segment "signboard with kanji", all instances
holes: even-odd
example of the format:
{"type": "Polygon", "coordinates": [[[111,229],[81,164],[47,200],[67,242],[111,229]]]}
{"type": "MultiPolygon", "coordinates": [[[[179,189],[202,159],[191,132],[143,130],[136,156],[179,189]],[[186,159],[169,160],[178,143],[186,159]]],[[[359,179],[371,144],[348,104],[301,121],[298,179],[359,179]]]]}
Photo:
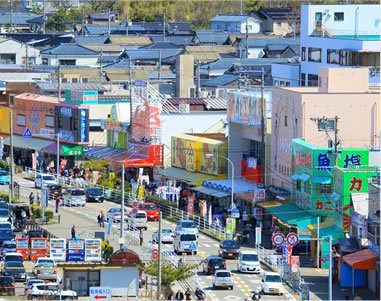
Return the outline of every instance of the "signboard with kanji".
{"type": "Polygon", "coordinates": [[[75,145],[69,146],[71,145],[62,145],[62,149],[64,156],[82,156],[83,154],[83,146],[81,145],[75,145]]]}
{"type": "Polygon", "coordinates": [[[107,301],[111,300],[111,288],[109,287],[90,287],[89,289],[89,293],[90,301],[97,301],[101,300],[103,301],[107,301]]]}

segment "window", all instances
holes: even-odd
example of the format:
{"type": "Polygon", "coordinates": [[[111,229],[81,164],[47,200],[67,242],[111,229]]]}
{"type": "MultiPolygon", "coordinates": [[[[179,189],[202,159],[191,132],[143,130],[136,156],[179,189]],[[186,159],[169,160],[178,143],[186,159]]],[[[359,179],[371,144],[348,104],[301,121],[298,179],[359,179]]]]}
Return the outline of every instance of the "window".
{"type": "Polygon", "coordinates": [[[222,25],[220,24],[218,24],[217,27],[217,29],[221,30],[222,29],[222,25]]]}
{"type": "Polygon", "coordinates": [[[320,12],[316,12],[315,15],[315,21],[321,21],[322,19],[322,13],[320,12]]]}
{"type": "Polygon", "coordinates": [[[332,193],[331,184],[320,184],[320,187],[319,188],[320,194],[330,194],[332,193]]]}
{"type": "Polygon", "coordinates": [[[48,65],[48,59],[46,58],[42,58],[42,65],[48,65]]]}
{"type": "Polygon", "coordinates": [[[313,62],[321,62],[321,48],[316,48],[310,47],[312,48],[308,48],[308,61],[313,62]]]}
{"type": "Polygon", "coordinates": [[[280,81],[280,86],[284,86],[285,85],[284,81],[280,81]]]}
{"type": "Polygon", "coordinates": [[[304,189],[305,193],[310,194],[311,194],[311,183],[310,181],[306,181],[305,183],[304,181],[304,189]]]}
{"type": "Polygon", "coordinates": [[[285,127],[287,127],[288,126],[287,117],[286,115],[285,117],[285,127]]]}
{"type": "Polygon", "coordinates": [[[16,64],[16,54],[0,54],[0,64],[16,64]]]}
{"type": "Polygon", "coordinates": [[[307,86],[317,86],[318,84],[318,75],[310,74],[308,74],[308,81],[307,86]]]}
{"type": "Polygon", "coordinates": [[[25,119],[25,115],[17,114],[17,125],[20,126],[25,126],[25,121],[26,123],[25,119]]]}
{"type": "Polygon", "coordinates": [[[228,23],[226,23],[224,24],[225,30],[228,30],[230,26],[230,24],[228,23]]]}
{"type": "Polygon", "coordinates": [[[301,86],[305,86],[306,73],[305,75],[305,73],[301,73],[301,86]]]}
{"type": "Polygon", "coordinates": [[[59,60],[59,64],[62,65],[76,65],[76,60],[73,60],[67,59],[65,60],[59,60]]]}
{"type": "Polygon", "coordinates": [[[68,78],[61,78],[61,83],[68,83],[68,78]]]}
{"type": "Polygon", "coordinates": [[[89,83],[88,78],[82,78],[82,83],[88,83],[88,81],[89,83]]]}
{"type": "Polygon", "coordinates": [[[50,127],[54,128],[54,116],[52,116],[46,115],[45,118],[45,125],[46,127],[50,127]]]}
{"type": "Polygon", "coordinates": [[[305,57],[306,47],[302,47],[301,60],[304,61],[305,61],[305,57]]]}
{"type": "Polygon", "coordinates": [[[327,63],[330,64],[339,64],[340,62],[340,51],[335,49],[327,49],[327,63]]]}
{"type": "Polygon", "coordinates": [[[295,128],[297,128],[298,123],[298,119],[296,117],[295,119],[295,128]]]}
{"type": "Polygon", "coordinates": [[[279,86],[279,81],[278,80],[274,80],[274,86],[279,86]]]}
{"type": "Polygon", "coordinates": [[[63,128],[64,118],[62,117],[58,117],[58,128],[63,128]]]}
{"type": "Polygon", "coordinates": [[[15,95],[9,95],[9,106],[12,107],[13,107],[14,101],[14,99],[15,95]]]}
{"type": "Polygon", "coordinates": [[[344,21],[344,13],[342,12],[335,12],[334,15],[334,21],[344,21]]]}
{"type": "Polygon", "coordinates": [[[78,78],[72,78],[71,82],[74,83],[78,83],[78,78]]]}
{"type": "Polygon", "coordinates": [[[301,191],[301,181],[297,180],[299,181],[296,181],[296,189],[297,191],[301,191]]]}
{"type": "Polygon", "coordinates": [[[285,84],[286,86],[290,86],[290,82],[286,81],[285,84]]]}

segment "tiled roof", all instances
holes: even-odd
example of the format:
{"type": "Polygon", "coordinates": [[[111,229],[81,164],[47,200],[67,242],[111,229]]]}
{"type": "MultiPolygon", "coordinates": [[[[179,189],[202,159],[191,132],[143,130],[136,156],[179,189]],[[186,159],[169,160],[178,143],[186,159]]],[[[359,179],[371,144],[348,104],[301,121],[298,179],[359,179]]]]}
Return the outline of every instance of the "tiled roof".
{"type": "Polygon", "coordinates": [[[112,44],[124,46],[143,46],[151,44],[151,40],[148,37],[144,36],[110,36],[110,38],[108,38],[108,42],[110,42],[112,44]]]}
{"type": "Polygon", "coordinates": [[[75,41],[73,37],[71,36],[52,36],[48,38],[43,40],[34,42],[30,42],[29,44],[34,46],[35,47],[39,47],[43,48],[50,47],[54,47],[61,44],[66,43],[74,43],[75,41]]]}
{"type": "MultiPolygon", "coordinates": [[[[77,90],[81,91],[88,90],[94,90],[100,92],[105,92],[106,88],[100,83],[61,83],[61,89],[62,91],[67,90],[77,90]]],[[[53,92],[53,93],[57,92],[58,87],[58,83],[56,82],[36,82],[36,84],[41,91],[46,92],[53,92]]]]}
{"type": "Polygon", "coordinates": [[[60,35],[50,33],[44,34],[24,33],[1,33],[6,37],[11,38],[18,41],[25,43],[33,41],[39,41],[47,39],[53,36],[58,36],[60,35]]]}
{"type": "Polygon", "coordinates": [[[121,60],[117,62],[112,63],[103,67],[105,69],[110,68],[114,68],[112,69],[117,68],[126,69],[130,68],[130,60],[126,59],[128,60],[121,60]]]}
{"type": "Polygon", "coordinates": [[[108,53],[122,53],[123,49],[122,47],[118,45],[106,44],[96,44],[98,45],[90,44],[85,44],[83,46],[92,50],[94,50],[98,52],[103,51],[103,54],[108,53]]]}
{"type": "Polygon", "coordinates": [[[196,31],[195,41],[200,43],[203,44],[213,44],[222,45],[226,43],[227,42],[229,38],[229,34],[225,32],[221,31],[211,31],[207,30],[209,31],[196,31]]]}
{"type": "MultiPolygon", "coordinates": [[[[86,24],[84,28],[85,33],[93,35],[103,35],[107,34],[108,30],[108,26],[106,25],[102,25],[86,24]]],[[[126,32],[126,24],[123,24],[119,25],[111,25],[110,30],[112,35],[113,34],[125,34],[126,32]]],[[[128,31],[131,32],[143,32],[145,31],[144,27],[138,26],[128,26],[128,31]]]]}
{"type": "MultiPolygon", "coordinates": [[[[261,37],[263,38],[249,38],[247,41],[249,49],[250,48],[263,48],[267,46],[268,45],[276,44],[281,45],[281,44],[286,45],[296,45],[300,44],[300,39],[298,38],[265,38],[261,37]]],[[[239,38],[241,39],[237,39],[237,43],[238,43],[240,47],[246,47],[246,39],[244,38],[239,38]]]]}
{"type": "Polygon", "coordinates": [[[211,19],[210,18],[210,22],[242,22],[246,20],[246,19],[250,17],[247,15],[230,15],[220,14],[215,17],[211,19]]]}
{"type": "MultiPolygon", "coordinates": [[[[105,64],[109,64],[118,62],[120,59],[120,55],[104,55],[102,58],[102,63],[105,64]]],[[[98,56],[98,61],[96,62],[100,63],[101,62],[101,58],[99,57],[98,56]]]]}
{"type": "Polygon", "coordinates": [[[186,53],[193,55],[195,60],[198,61],[204,61],[202,62],[212,61],[216,60],[220,58],[220,53],[233,53],[236,51],[235,47],[229,46],[218,45],[212,46],[204,45],[202,46],[186,46],[185,49],[186,53]]]}
{"type": "Polygon", "coordinates": [[[157,60],[161,57],[162,60],[174,58],[182,52],[182,49],[161,49],[163,50],[155,49],[127,49],[123,52],[125,56],[134,60],[139,60],[137,59],[146,60],[157,60]]]}
{"type": "Polygon", "coordinates": [[[104,44],[108,38],[107,36],[101,35],[79,35],[75,36],[75,42],[78,44],[104,44]]]}
{"type": "MultiPolygon", "coordinates": [[[[190,32],[191,30],[190,24],[186,22],[167,22],[166,21],[165,26],[166,31],[179,32],[190,32]]],[[[163,23],[161,22],[132,22],[133,25],[137,25],[142,27],[146,30],[145,31],[153,33],[154,32],[158,32],[163,31],[163,23]]]]}
{"type": "MultiPolygon", "coordinates": [[[[180,46],[184,46],[193,44],[194,35],[170,35],[170,36],[166,36],[165,39],[167,41],[176,45],[180,46]]],[[[160,34],[156,35],[151,35],[149,36],[153,42],[162,42],[164,39],[163,35],[162,34],[158,35],[160,34]]]]}
{"type": "Polygon", "coordinates": [[[93,56],[98,54],[96,51],[92,50],[80,45],[72,43],[68,43],[70,44],[61,44],[57,46],[41,51],[41,54],[50,55],[91,55],[93,56]]]}
{"type": "Polygon", "coordinates": [[[258,12],[252,12],[257,16],[263,19],[267,19],[267,16],[275,21],[279,21],[283,20],[288,21],[293,18],[297,18],[297,15],[291,8],[287,7],[270,7],[266,8],[260,8],[258,12]]]}
{"type": "Polygon", "coordinates": [[[168,30],[175,32],[188,32],[192,31],[190,24],[187,22],[169,22],[168,25],[168,30]]]}
{"type": "Polygon", "coordinates": [[[29,26],[28,20],[38,17],[38,15],[27,13],[20,13],[14,12],[11,18],[11,14],[10,13],[6,13],[0,14],[0,24],[10,24],[12,19],[13,24],[16,26],[18,25],[29,26]]]}
{"type": "Polygon", "coordinates": [[[224,86],[229,84],[239,79],[239,75],[228,74],[224,74],[224,75],[213,78],[208,80],[203,83],[203,86],[216,87],[224,86]]]}
{"type": "Polygon", "coordinates": [[[167,41],[163,41],[159,42],[155,42],[149,45],[147,45],[139,48],[142,49],[182,49],[182,47],[167,41]]]}

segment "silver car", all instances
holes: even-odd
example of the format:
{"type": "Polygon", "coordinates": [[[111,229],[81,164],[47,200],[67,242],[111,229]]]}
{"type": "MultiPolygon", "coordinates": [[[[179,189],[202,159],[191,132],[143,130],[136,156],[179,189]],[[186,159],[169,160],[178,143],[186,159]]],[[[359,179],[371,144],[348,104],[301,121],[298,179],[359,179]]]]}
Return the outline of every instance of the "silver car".
{"type": "MultiPolygon", "coordinates": [[[[164,243],[173,243],[174,239],[174,232],[170,229],[165,228],[167,229],[161,229],[161,242],[164,243]]],[[[159,231],[155,231],[152,235],[152,240],[154,243],[158,243],[159,239],[159,231]]]]}
{"type": "Polygon", "coordinates": [[[84,189],[72,188],[68,188],[63,195],[63,205],[70,206],[80,206],[84,207],[86,204],[86,197],[84,189]]]}

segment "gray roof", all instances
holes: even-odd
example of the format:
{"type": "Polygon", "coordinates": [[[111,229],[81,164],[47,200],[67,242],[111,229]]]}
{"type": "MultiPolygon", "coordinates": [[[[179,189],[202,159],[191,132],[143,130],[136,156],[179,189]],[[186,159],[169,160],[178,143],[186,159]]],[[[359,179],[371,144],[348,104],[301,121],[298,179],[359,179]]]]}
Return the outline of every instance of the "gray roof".
{"type": "Polygon", "coordinates": [[[169,59],[178,55],[182,52],[182,49],[129,49],[125,49],[124,53],[123,55],[134,60],[159,60],[160,56],[162,60],[169,59]]]}
{"type": "Polygon", "coordinates": [[[204,98],[204,99],[207,104],[207,108],[208,106],[210,110],[226,110],[227,108],[227,99],[223,98],[204,98]]]}
{"type": "Polygon", "coordinates": [[[251,16],[245,15],[230,15],[220,14],[215,17],[211,19],[210,18],[210,22],[243,22],[251,16]]]}
{"type": "MultiPolygon", "coordinates": [[[[275,44],[280,45],[299,45],[300,43],[300,39],[298,38],[249,38],[248,40],[247,38],[248,47],[251,48],[263,48],[269,45],[275,44]]],[[[244,38],[238,38],[237,41],[240,47],[246,47],[246,39],[244,38]]]]}
{"type": "Polygon", "coordinates": [[[224,75],[216,77],[212,79],[206,80],[208,81],[203,82],[203,86],[216,87],[224,86],[229,84],[239,79],[239,75],[229,74],[224,74],[224,75]]]}
{"type": "Polygon", "coordinates": [[[158,42],[155,42],[149,45],[143,46],[139,48],[142,49],[155,49],[159,50],[166,49],[181,49],[182,47],[173,43],[172,43],[168,41],[162,41],[158,42]]]}
{"type": "MultiPolygon", "coordinates": [[[[180,46],[192,45],[194,36],[188,35],[170,35],[172,36],[167,36],[166,35],[165,40],[173,44],[180,46]]],[[[163,35],[149,35],[150,39],[154,42],[162,42],[163,40],[163,35]]]]}
{"type": "Polygon", "coordinates": [[[104,35],[77,35],[79,36],[75,36],[75,42],[78,44],[104,44],[108,37],[104,35]]]}
{"type": "Polygon", "coordinates": [[[95,51],[80,45],[72,43],[67,43],[69,44],[61,44],[57,46],[50,48],[41,51],[41,54],[52,55],[88,55],[93,56],[98,54],[99,53],[95,51]]]}
{"type": "Polygon", "coordinates": [[[104,69],[112,68],[129,69],[130,67],[130,60],[119,60],[121,61],[114,62],[105,66],[104,65],[104,69]]]}
{"type": "MultiPolygon", "coordinates": [[[[100,83],[61,83],[61,91],[68,90],[77,90],[81,91],[88,90],[94,90],[99,92],[103,92],[107,91],[105,87],[100,83]]],[[[58,83],[56,82],[36,82],[36,84],[41,91],[45,92],[56,93],[58,89],[58,83]]]]}
{"type": "MultiPolygon", "coordinates": [[[[28,20],[38,17],[38,15],[27,13],[13,13],[12,20],[14,25],[22,25],[29,26],[28,20]]],[[[0,15],[0,24],[7,24],[11,23],[11,14],[9,13],[3,13],[1,14],[0,15]]]]}
{"type": "Polygon", "coordinates": [[[201,44],[211,44],[222,45],[226,43],[229,38],[229,34],[227,32],[219,31],[196,31],[195,41],[200,43],[201,44]]]}
{"type": "MultiPolygon", "coordinates": [[[[103,35],[107,34],[108,30],[108,26],[106,25],[102,25],[86,24],[84,28],[85,33],[92,35],[103,35]]],[[[119,25],[112,25],[110,26],[111,34],[115,34],[115,33],[119,34],[126,33],[127,28],[126,24],[123,24],[119,25]]],[[[132,26],[128,26],[128,31],[130,32],[134,31],[135,32],[143,32],[145,31],[144,27],[135,25],[130,25],[132,26]]]]}

